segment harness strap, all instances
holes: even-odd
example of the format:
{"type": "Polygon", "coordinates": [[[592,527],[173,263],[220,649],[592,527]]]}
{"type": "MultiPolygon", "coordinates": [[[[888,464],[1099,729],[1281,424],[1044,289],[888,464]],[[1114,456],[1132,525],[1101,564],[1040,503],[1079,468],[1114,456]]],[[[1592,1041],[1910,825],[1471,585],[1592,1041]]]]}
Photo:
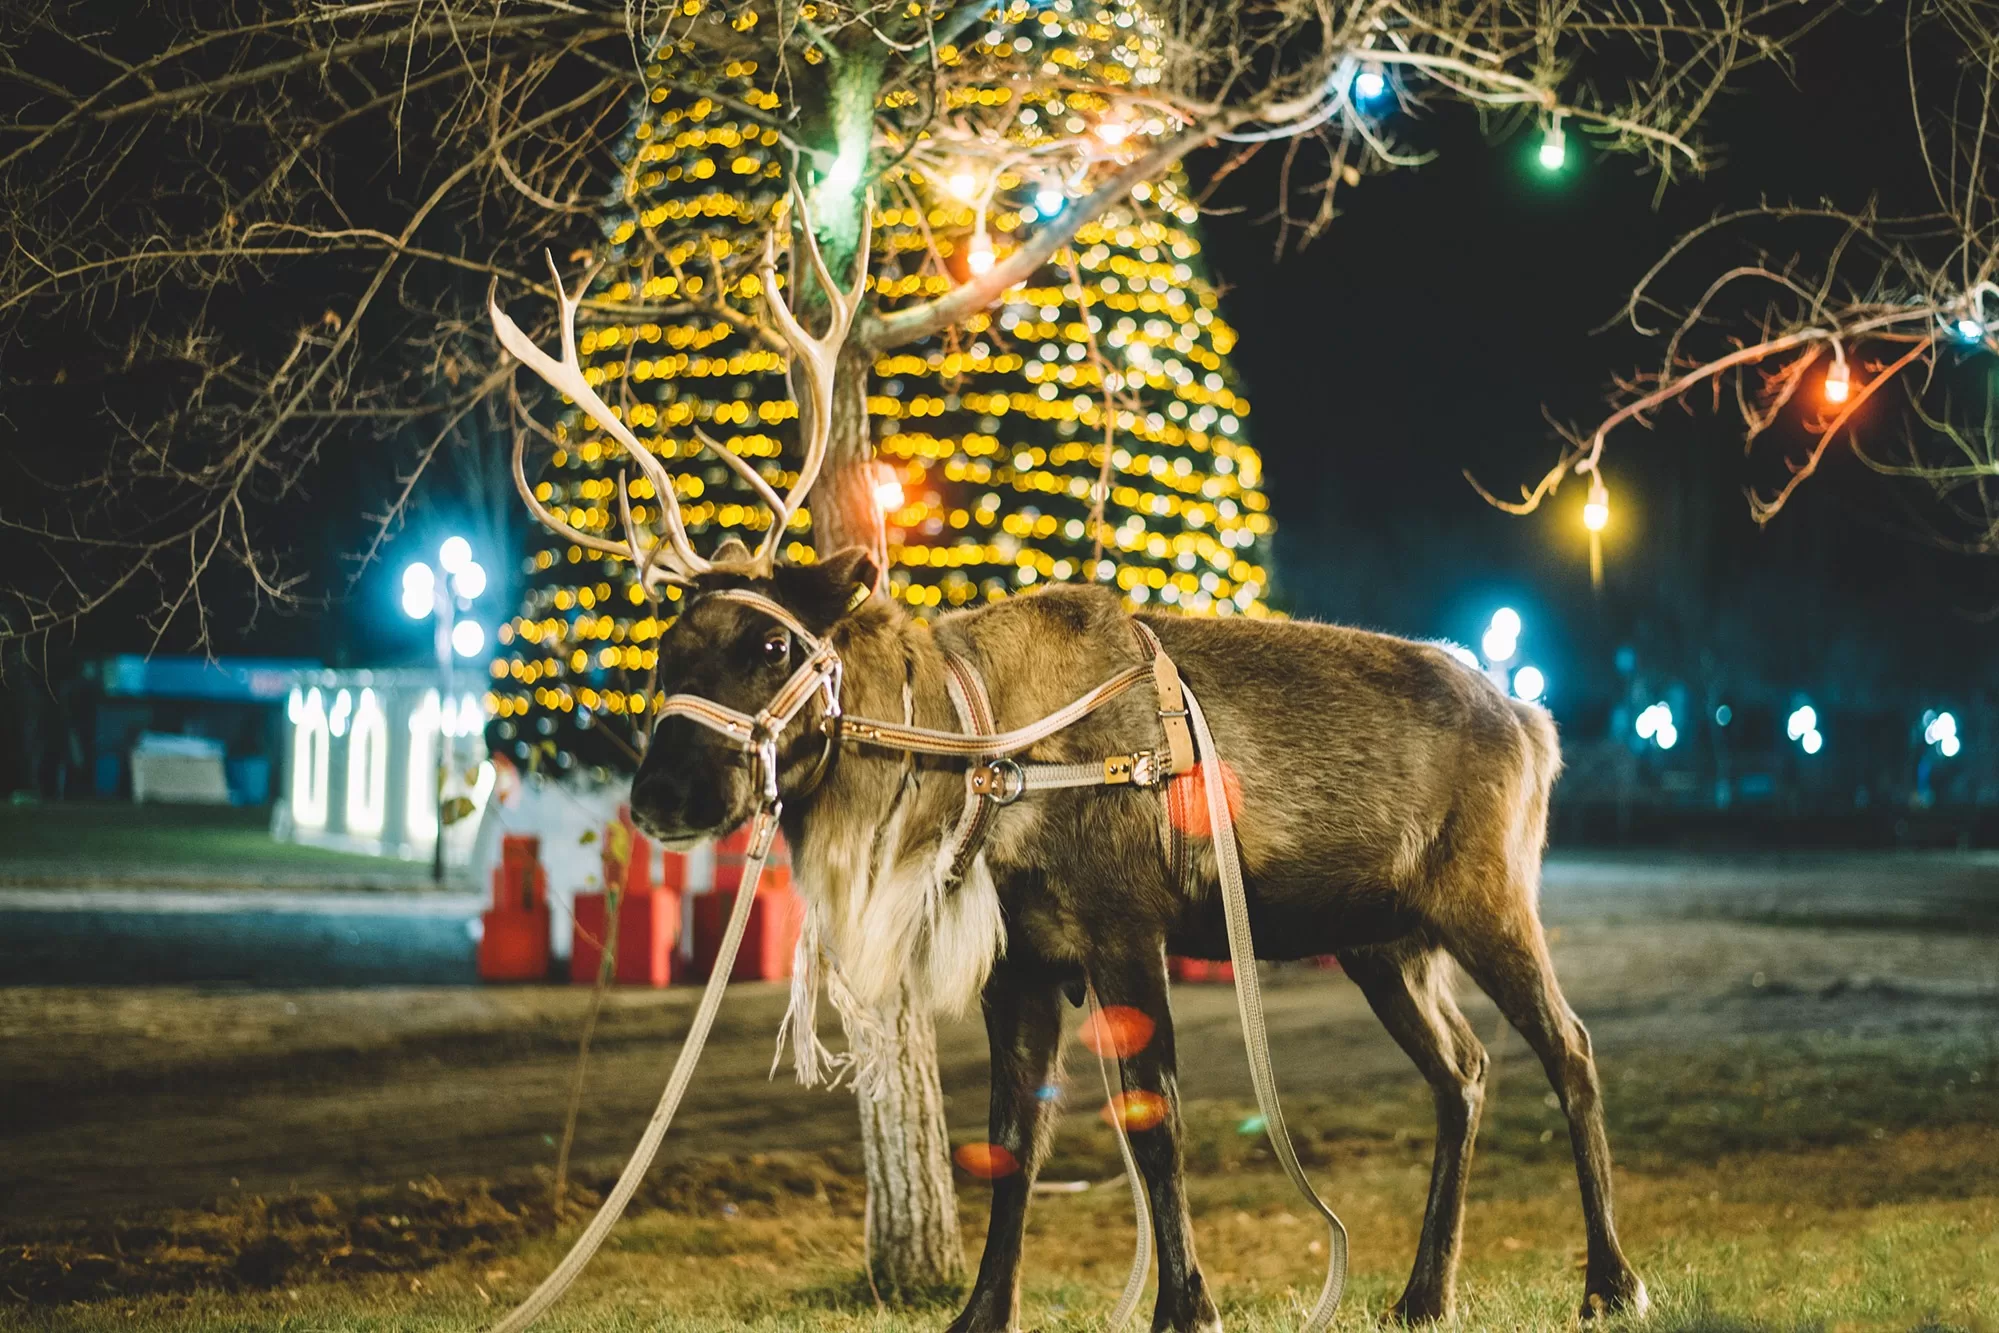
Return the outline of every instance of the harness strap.
{"type": "Polygon", "coordinates": [[[1299,1162],[1282,1114],[1273,1073],[1244,882],[1233,823],[1214,739],[1204,715],[1191,690],[1184,693],[1205,776],[1203,782],[1246,1049],[1252,1081],[1272,1149],[1296,1189],[1325,1220],[1329,1231],[1328,1269],[1324,1286],[1301,1328],[1301,1333],[1321,1333],[1329,1327],[1346,1285],[1349,1237],[1339,1218],[1319,1196],[1299,1162]]]}
{"type": "Polygon", "coordinates": [[[1054,713],[1031,724],[1007,732],[972,735],[848,716],[833,724],[837,738],[920,753],[967,758],[1011,755],[1053,735],[1117,698],[1151,674],[1150,664],[1138,664],[1113,676],[1054,713]]]}
{"type": "Polygon", "coordinates": [[[1139,638],[1150,651],[1159,716],[1167,741],[1168,775],[1177,775],[1190,771],[1196,762],[1193,740],[1189,727],[1184,688],[1176,666],[1151,628],[1134,617],[1130,622],[1139,638]]]}
{"type": "Polygon", "coordinates": [[[556,1269],[512,1312],[492,1328],[492,1333],[521,1333],[567,1290],[601,1245],[624,1210],[654,1158],[684,1094],[703,1049],[734,966],[778,824],[779,805],[765,804],[754,818],[750,846],[736,900],[712,970],[686,1038],[644,1134],[594,1218],[556,1269]]]}
{"type": "MultiPolygon", "coordinates": [[[[950,852],[940,889],[947,896],[958,887],[977,855],[989,827],[994,803],[983,799],[979,787],[979,775],[986,770],[972,765],[966,770],[966,803],[950,836],[950,852]]],[[[956,654],[945,651],[947,689],[961,725],[970,736],[990,733],[995,725],[989,698],[981,678],[970,664],[956,654]]]]}

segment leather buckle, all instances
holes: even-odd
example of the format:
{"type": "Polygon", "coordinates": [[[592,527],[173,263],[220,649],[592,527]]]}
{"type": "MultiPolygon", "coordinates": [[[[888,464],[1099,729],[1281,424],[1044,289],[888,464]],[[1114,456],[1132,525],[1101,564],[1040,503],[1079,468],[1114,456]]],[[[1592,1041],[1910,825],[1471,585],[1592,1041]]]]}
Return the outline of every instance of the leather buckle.
{"type": "Polygon", "coordinates": [[[1103,784],[1108,785],[1132,785],[1150,787],[1158,785],[1161,777],[1157,753],[1152,751],[1142,751],[1137,753],[1112,755],[1105,759],[1103,769],[1103,784]]]}
{"type": "Polygon", "coordinates": [[[1001,757],[970,771],[970,784],[973,794],[993,800],[995,804],[1003,806],[1012,804],[1024,794],[1026,789],[1025,775],[1020,765],[1011,758],[1001,757]]]}

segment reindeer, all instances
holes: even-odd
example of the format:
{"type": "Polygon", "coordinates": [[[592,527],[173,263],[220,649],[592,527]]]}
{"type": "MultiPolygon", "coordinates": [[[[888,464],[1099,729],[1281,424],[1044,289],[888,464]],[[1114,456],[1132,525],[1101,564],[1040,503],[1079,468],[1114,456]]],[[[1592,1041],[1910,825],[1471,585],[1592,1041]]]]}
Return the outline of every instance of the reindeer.
{"type": "MultiPolygon", "coordinates": [[[[892,719],[931,735],[965,731],[963,670],[992,687],[990,729],[1024,728],[1072,702],[1079,687],[1146,664],[1150,632],[1201,704],[1224,762],[1257,958],[1280,960],[1333,954],[1432,1087],[1438,1124],[1430,1191],[1412,1273],[1392,1312],[1413,1323],[1451,1314],[1469,1160],[1482,1109],[1488,1056],[1453,999],[1454,962],[1485,991],[1538,1055],[1568,1119],[1588,1240],[1582,1315],[1644,1310],[1647,1294],[1615,1234],[1601,1090],[1587,1032],[1565,1000],[1550,962],[1537,904],[1549,793],[1561,762],[1552,720],[1433,646],[1324,624],[1130,615],[1106,587],[1057,586],[923,624],[877,593],[884,573],[862,549],[832,552],[813,565],[779,562],[777,545],[825,460],[837,357],[863,295],[865,241],[850,288],[834,282],[806,224],[799,231],[830,313],[825,334],[808,334],[777,289],[774,229],[759,269],[770,316],[805,380],[805,452],[797,483],[782,495],[721,445],[701,437],[769,505],[773,521],[754,552],[733,540],[705,559],[691,548],[667,472],[585,381],[574,346],[577,298],[561,292],[562,358],[548,357],[493,306],[502,341],[624,447],[658,496],[664,537],[646,541],[619,480],[624,543],[574,528],[535,500],[515,446],[516,483],[538,520],[578,545],[631,560],[648,589],[677,585],[680,611],[659,643],[658,680],[672,695],[631,787],[639,826],[670,847],[692,847],[778,806],[816,932],[860,1012],[906,995],[945,1011],[980,1000],[991,1047],[990,1140],[1020,1165],[993,1183],[988,1239],[973,1290],[951,1333],[992,1333],[1017,1327],[1024,1218],[1055,1120],[1040,1091],[1058,1079],[1063,996],[1080,1003],[1083,986],[1152,1020],[1151,1040],[1117,1056],[1125,1087],[1162,1099],[1163,1119],[1130,1135],[1159,1257],[1154,1330],[1217,1330],[1218,1310],[1199,1266],[1185,1197],[1167,955],[1228,958],[1213,846],[1199,842],[1176,874],[1159,787],[1134,780],[1085,790],[1005,791],[999,764],[973,766],[971,789],[995,795],[970,864],[953,864],[953,830],[966,810],[967,761],[879,743],[884,731],[850,724],[854,716],[892,719]]],[[[1032,761],[1089,764],[1160,735],[1171,718],[1141,690],[1121,695],[1026,750],[1032,761]]],[[[809,1002],[793,1041],[812,1048],[809,1002]]]]}

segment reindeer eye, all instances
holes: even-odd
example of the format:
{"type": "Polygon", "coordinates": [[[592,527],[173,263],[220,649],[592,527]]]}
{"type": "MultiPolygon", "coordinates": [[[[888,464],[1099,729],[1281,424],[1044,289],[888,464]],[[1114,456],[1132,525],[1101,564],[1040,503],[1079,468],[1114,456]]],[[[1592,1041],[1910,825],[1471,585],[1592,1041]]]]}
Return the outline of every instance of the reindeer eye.
{"type": "Polygon", "coordinates": [[[771,666],[782,665],[788,661],[791,649],[791,638],[789,632],[783,629],[775,629],[765,638],[762,649],[765,664],[771,666]]]}

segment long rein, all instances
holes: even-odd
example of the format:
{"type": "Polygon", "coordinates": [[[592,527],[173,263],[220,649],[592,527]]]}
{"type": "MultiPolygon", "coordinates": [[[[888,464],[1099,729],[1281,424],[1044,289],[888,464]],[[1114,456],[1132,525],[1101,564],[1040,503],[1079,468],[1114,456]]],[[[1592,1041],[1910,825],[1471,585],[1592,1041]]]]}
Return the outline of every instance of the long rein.
{"type": "MultiPolygon", "coordinates": [[[[723,736],[751,756],[759,771],[760,798],[736,900],[689,1031],[651,1118],[610,1193],[562,1261],[519,1306],[493,1327],[492,1333],[521,1333],[571,1286],[618,1221],[659,1149],[705,1047],[756,899],[782,809],[777,740],[816,695],[824,699],[820,727],[826,744],[804,787],[815,787],[841,738],[917,753],[989,761],[968,771],[968,801],[1007,805],[1033,790],[1099,785],[1156,786],[1197,766],[1210,777],[1204,788],[1249,1066],[1270,1143],[1289,1179],[1329,1226],[1329,1261],[1325,1284],[1301,1326],[1302,1333],[1320,1333],[1330,1325],[1347,1281],[1347,1230],[1305,1176],[1285,1127],[1272,1069],[1243,878],[1224,782],[1215,779],[1217,751],[1203,711],[1148,629],[1138,626],[1155,659],[1124,670],[1036,723],[999,733],[954,732],[847,716],[840,707],[843,663],[830,641],[812,633],[785,607],[748,589],[720,589],[705,595],[751,607],[778,622],[809,651],[765,707],[753,716],[693,695],[672,695],[661,704],[661,717],[682,716],[723,736]],[[1148,679],[1156,684],[1169,743],[1166,754],[1145,751],[1109,756],[1099,764],[1020,764],[1012,756],[1072,725],[1148,679]]],[[[1114,1118],[1140,1224],[1134,1264],[1107,1327],[1120,1330],[1136,1309],[1151,1258],[1149,1213],[1124,1126],[1114,1118]]]]}

